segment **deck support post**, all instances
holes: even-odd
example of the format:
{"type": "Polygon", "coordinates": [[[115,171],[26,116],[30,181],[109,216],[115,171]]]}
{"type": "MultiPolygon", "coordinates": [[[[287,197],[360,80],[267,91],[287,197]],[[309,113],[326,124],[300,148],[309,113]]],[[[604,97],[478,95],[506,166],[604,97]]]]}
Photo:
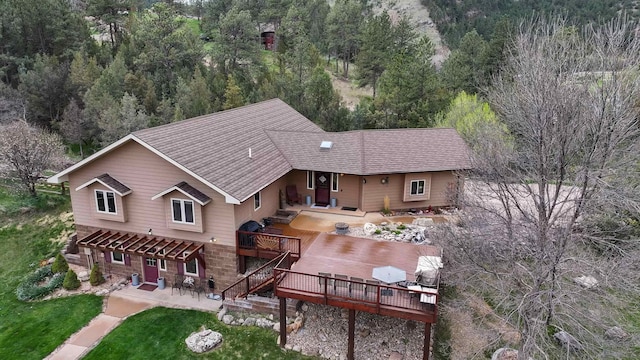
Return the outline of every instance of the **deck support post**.
{"type": "Polygon", "coordinates": [[[355,322],[355,310],[353,309],[349,309],[348,316],[348,348],[347,359],[350,360],[354,360],[354,344],[355,322]]]}
{"type": "Polygon", "coordinates": [[[286,305],[286,299],[285,297],[281,297],[279,298],[280,302],[279,306],[280,314],[280,347],[284,348],[286,344],[287,338],[287,331],[286,310],[287,310],[286,305]]]}
{"type": "Polygon", "coordinates": [[[429,360],[430,350],[431,330],[432,324],[430,323],[425,323],[424,336],[424,337],[423,360],[429,360]]]}
{"type": "Polygon", "coordinates": [[[246,271],[246,256],[241,255],[239,256],[238,267],[238,271],[240,274],[244,274],[246,271]]]}

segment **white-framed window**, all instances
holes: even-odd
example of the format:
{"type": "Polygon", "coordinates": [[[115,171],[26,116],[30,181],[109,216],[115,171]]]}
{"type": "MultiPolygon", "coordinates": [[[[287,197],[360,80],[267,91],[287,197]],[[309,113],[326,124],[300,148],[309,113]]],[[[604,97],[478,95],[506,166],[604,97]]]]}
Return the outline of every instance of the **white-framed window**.
{"type": "Polygon", "coordinates": [[[331,176],[331,191],[334,192],[338,192],[339,190],[339,174],[337,173],[332,173],[331,176]]]}
{"type": "MultiPolygon", "coordinates": [[[[159,266],[158,264],[158,266],[159,270],[163,271],[167,271],[166,259],[158,259],[159,266]]],[[[163,249],[159,251],[160,256],[165,254],[165,250],[163,249]]]]}
{"type": "Polygon", "coordinates": [[[171,199],[172,209],[172,216],[173,222],[180,223],[191,224],[195,224],[194,209],[194,205],[193,201],[189,200],[179,199],[171,199]]]}
{"type": "Polygon", "coordinates": [[[95,190],[96,206],[97,211],[101,213],[117,214],[117,209],[116,204],[115,193],[111,191],[101,190],[95,190]]]}
{"type": "MultiPolygon", "coordinates": [[[[184,263],[184,274],[186,275],[190,275],[198,277],[199,276],[198,269],[198,262],[197,258],[193,258],[193,259],[189,261],[184,263]]],[[[188,254],[190,253],[186,252],[184,254],[185,256],[190,255],[188,254]]]]}
{"type": "Polygon", "coordinates": [[[314,171],[307,171],[307,189],[314,189],[314,171]]]}
{"type": "Polygon", "coordinates": [[[116,252],[115,251],[111,252],[111,261],[112,263],[123,264],[125,263],[124,258],[124,254],[120,252],[116,252]]]}
{"type": "Polygon", "coordinates": [[[254,211],[259,209],[261,206],[261,193],[260,191],[255,194],[254,195],[254,211]]]}
{"type": "Polygon", "coordinates": [[[425,193],[425,180],[412,180],[411,182],[410,195],[424,195],[425,193]]]}

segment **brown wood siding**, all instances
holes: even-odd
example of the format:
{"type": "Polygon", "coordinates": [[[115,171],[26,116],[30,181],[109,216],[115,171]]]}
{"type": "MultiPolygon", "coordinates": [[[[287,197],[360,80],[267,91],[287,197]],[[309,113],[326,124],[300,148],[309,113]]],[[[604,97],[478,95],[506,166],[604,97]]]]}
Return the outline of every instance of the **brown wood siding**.
{"type": "Polygon", "coordinates": [[[235,229],[238,229],[245,221],[254,220],[260,222],[265,218],[274,215],[280,206],[279,196],[280,190],[285,191],[285,182],[283,177],[261,190],[261,205],[258,210],[254,210],[254,200],[253,196],[243,202],[239,205],[235,205],[234,211],[235,213],[235,229]]]}
{"type": "Polygon", "coordinates": [[[362,204],[361,209],[365,211],[380,211],[384,206],[384,197],[389,196],[391,209],[424,208],[430,206],[436,207],[452,205],[449,190],[451,183],[455,183],[457,179],[454,173],[449,171],[444,172],[424,173],[416,173],[410,175],[400,174],[365,176],[366,183],[362,185],[362,204]],[[403,201],[405,186],[405,180],[423,178],[427,179],[429,175],[431,180],[430,193],[430,199],[422,201],[411,201],[407,202],[403,201]],[[381,179],[388,176],[389,180],[386,184],[382,184],[381,179]]]}
{"type": "Polygon", "coordinates": [[[108,154],[69,174],[70,190],[73,210],[76,224],[145,234],[150,228],[155,235],[194,241],[206,242],[214,237],[220,245],[235,246],[234,204],[226,204],[223,196],[135,142],[129,142],[108,154]],[[212,199],[202,210],[203,222],[203,233],[172,229],[167,226],[165,202],[161,199],[151,200],[153,196],[175,185],[181,181],[185,181],[212,199]],[[95,202],[94,195],[88,187],[75,192],[75,188],[103,173],[108,173],[133,190],[126,198],[126,208],[127,222],[121,223],[95,218],[92,206],[95,202]]]}

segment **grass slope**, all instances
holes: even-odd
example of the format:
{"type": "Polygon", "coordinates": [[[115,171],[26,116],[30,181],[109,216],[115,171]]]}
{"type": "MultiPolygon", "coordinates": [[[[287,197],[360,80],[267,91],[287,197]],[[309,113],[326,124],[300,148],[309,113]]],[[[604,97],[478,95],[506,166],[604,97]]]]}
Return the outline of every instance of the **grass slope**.
{"type": "Polygon", "coordinates": [[[131,360],[155,358],[176,359],[284,359],[313,359],[296,352],[285,352],[276,345],[277,334],[271,330],[244,326],[227,326],[218,321],[215,314],[190,310],[160,308],[151,309],[135,315],[129,318],[105,337],[98,346],[91,351],[84,359],[89,360],[127,359],[131,360]],[[206,354],[198,355],[191,352],[186,346],[184,341],[192,332],[197,331],[201,325],[221,333],[223,337],[223,343],[219,348],[206,354]]]}
{"type": "Polygon", "coordinates": [[[69,209],[68,197],[45,194],[36,199],[9,191],[6,184],[0,184],[0,359],[41,359],[46,356],[70,336],[86,324],[101,311],[102,298],[91,295],[77,296],[46,301],[24,302],[17,300],[15,290],[20,281],[37,267],[40,260],[48,258],[61,248],[61,244],[56,244],[50,240],[58,237],[60,233],[68,229],[68,225],[58,218],[58,214],[69,209]]]}

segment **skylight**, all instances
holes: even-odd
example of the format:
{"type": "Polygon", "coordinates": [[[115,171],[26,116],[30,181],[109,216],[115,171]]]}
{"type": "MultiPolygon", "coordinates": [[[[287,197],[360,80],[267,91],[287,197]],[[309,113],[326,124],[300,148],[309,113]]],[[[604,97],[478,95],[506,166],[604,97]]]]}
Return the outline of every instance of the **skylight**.
{"type": "Polygon", "coordinates": [[[333,144],[333,142],[331,141],[322,141],[320,145],[320,148],[323,149],[331,149],[333,144]]]}

